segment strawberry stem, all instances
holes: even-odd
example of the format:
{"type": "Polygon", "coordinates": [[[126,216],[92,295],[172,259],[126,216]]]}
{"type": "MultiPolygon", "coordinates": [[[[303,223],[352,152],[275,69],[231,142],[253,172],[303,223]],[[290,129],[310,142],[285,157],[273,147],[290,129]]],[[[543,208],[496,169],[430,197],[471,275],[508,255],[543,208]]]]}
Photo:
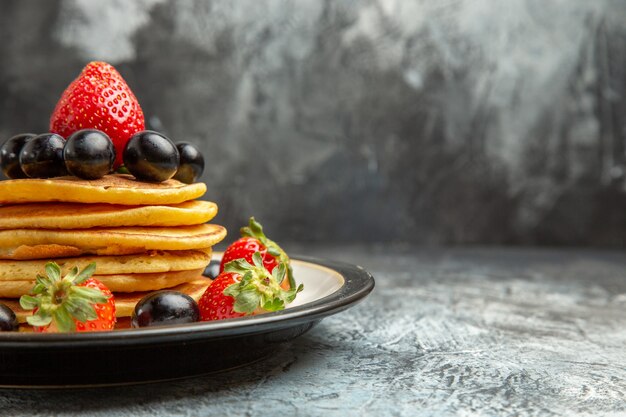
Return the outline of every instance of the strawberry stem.
{"type": "MultiPolygon", "coordinates": [[[[290,288],[296,288],[296,284],[292,268],[290,264],[290,259],[284,250],[275,242],[267,237],[263,231],[262,225],[256,221],[254,217],[250,217],[249,221],[249,225],[240,229],[240,233],[242,237],[250,237],[258,239],[267,249],[268,253],[277,258],[279,263],[283,263],[287,265],[287,273],[282,277],[289,279],[290,288]]],[[[282,279],[281,281],[278,283],[282,283],[282,279]]]]}

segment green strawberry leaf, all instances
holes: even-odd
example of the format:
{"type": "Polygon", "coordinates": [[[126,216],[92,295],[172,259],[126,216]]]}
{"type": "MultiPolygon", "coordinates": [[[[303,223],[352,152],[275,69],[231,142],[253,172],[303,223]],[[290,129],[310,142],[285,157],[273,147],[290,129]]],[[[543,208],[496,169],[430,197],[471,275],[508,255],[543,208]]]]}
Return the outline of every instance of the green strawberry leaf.
{"type": "Polygon", "coordinates": [[[45,271],[47,276],[50,280],[51,282],[55,282],[60,280],[61,278],[61,270],[59,266],[54,262],[47,262],[45,265],[45,271]]]}
{"type": "Polygon", "coordinates": [[[253,237],[259,239],[264,245],[264,241],[267,240],[262,228],[261,224],[257,222],[252,216],[249,220],[249,226],[240,229],[240,233],[242,237],[253,237]]]}
{"type": "Polygon", "coordinates": [[[45,287],[49,287],[53,285],[53,283],[47,276],[43,276],[38,274],[36,277],[36,283],[44,286],[45,287]]]}
{"type": "Polygon", "coordinates": [[[252,264],[248,263],[244,258],[240,258],[227,263],[224,268],[224,272],[231,272],[243,275],[247,272],[254,268],[252,264]]]}
{"type": "Polygon", "coordinates": [[[96,269],[96,263],[92,262],[79,273],[74,280],[73,279],[74,284],[80,284],[84,282],[88,279],[95,273],[96,269]]]}
{"type": "Polygon", "coordinates": [[[282,254],[280,250],[275,247],[272,246],[267,248],[267,252],[273,256],[276,257],[280,258],[282,254]]]}
{"type": "Polygon", "coordinates": [[[255,266],[259,268],[263,267],[263,261],[262,256],[260,252],[255,252],[253,255],[252,259],[255,266]]]}
{"type": "Polygon", "coordinates": [[[76,329],[75,323],[70,314],[65,308],[58,308],[52,313],[52,317],[59,331],[64,332],[68,332],[75,331],[76,329]]]}
{"type": "Polygon", "coordinates": [[[278,283],[282,283],[283,280],[285,276],[287,269],[284,263],[280,263],[277,268],[276,266],[272,272],[272,275],[274,278],[278,283]]]}
{"type": "Polygon", "coordinates": [[[260,294],[254,289],[247,289],[238,293],[233,306],[233,310],[238,313],[251,314],[256,310],[260,303],[260,294]]]}
{"type": "Polygon", "coordinates": [[[288,303],[292,302],[296,297],[298,293],[302,291],[303,289],[303,284],[300,284],[297,288],[291,289],[285,293],[285,301],[288,303]]]}
{"type": "Polygon", "coordinates": [[[19,302],[20,306],[25,310],[32,310],[39,306],[39,301],[40,300],[35,297],[28,295],[24,295],[20,297],[19,302]]]}
{"type": "MultiPolygon", "coordinates": [[[[296,288],[296,282],[294,277],[293,270],[290,264],[288,264],[287,273],[287,277],[289,281],[290,287],[291,289],[296,288]]],[[[301,283],[300,287],[303,287],[301,283]]],[[[298,291],[298,292],[302,290],[302,288],[298,291]]]]}
{"type": "Polygon", "coordinates": [[[49,325],[52,321],[52,316],[49,314],[40,313],[38,310],[38,313],[34,315],[27,317],[26,319],[29,324],[33,326],[45,326],[49,325]]]}
{"type": "Polygon", "coordinates": [[[97,314],[93,305],[89,302],[87,300],[76,297],[68,297],[65,303],[66,308],[68,311],[74,318],[83,323],[90,320],[94,320],[98,318],[97,314]]]}
{"type": "Polygon", "coordinates": [[[40,283],[36,283],[36,284],[31,291],[31,293],[36,295],[44,292],[46,288],[45,285],[44,285],[40,283]]]}
{"type": "Polygon", "coordinates": [[[100,290],[95,288],[80,287],[76,286],[72,286],[69,291],[71,295],[74,295],[89,301],[94,304],[100,304],[108,302],[108,297],[104,296],[100,290]]]}
{"type": "Polygon", "coordinates": [[[74,280],[78,274],[80,272],[79,271],[77,267],[73,267],[63,279],[63,281],[70,284],[74,282],[74,280]]]}
{"type": "Polygon", "coordinates": [[[285,302],[279,298],[274,298],[274,299],[266,301],[262,308],[267,311],[272,311],[270,312],[282,310],[285,308],[285,302]]]}

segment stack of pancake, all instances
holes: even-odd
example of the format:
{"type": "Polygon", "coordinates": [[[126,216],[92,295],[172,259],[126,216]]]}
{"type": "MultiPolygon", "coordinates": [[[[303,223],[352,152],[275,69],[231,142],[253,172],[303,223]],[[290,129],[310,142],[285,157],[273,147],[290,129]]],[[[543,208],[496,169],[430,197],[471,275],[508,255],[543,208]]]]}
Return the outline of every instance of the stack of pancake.
{"type": "Polygon", "coordinates": [[[62,177],[50,179],[24,179],[0,181],[0,301],[12,308],[22,323],[29,313],[19,307],[18,298],[32,289],[37,274],[44,274],[44,265],[49,261],[57,262],[65,273],[75,266],[82,268],[96,261],[95,277],[102,282],[114,293],[117,319],[130,316],[136,303],[149,292],[168,288],[186,293],[197,300],[211,281],[201,276],[211,258],[211,248],[225,237],[226,231],[222,226],[206,223],[217,214],[217,205],[211,202],[196,200],[204,194],[206,187],[203,183],[184,184],[172,179],[161,183],[140,182],[128,175],[109,175],[97,180],[84,180],[74,177],[62,177]]]}

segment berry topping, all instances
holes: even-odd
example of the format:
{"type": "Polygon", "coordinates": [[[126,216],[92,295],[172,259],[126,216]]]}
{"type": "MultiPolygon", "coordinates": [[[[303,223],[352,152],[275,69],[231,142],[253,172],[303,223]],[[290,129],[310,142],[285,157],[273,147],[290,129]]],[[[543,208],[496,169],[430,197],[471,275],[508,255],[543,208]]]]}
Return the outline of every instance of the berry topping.
{"type": "Polygon", "coordinates": [[[203,171],[205,165],[203,156],[197,147],[190,143],[185,142],[181,142],[176,144],[178,150],[180,155],[180,162],[179,167],[174,177],[176,179],[184,183],[190,184],[195,182],[199,178],[203,171]]]}
{"type": "Polygon", "coordinates": [[[197,303],[189,296],[180,292],[168,290],[162,290],[151,293],[140,300],[135,307],[130,324],[135,328],[142,327],[176,324],[192,323],[199,320],[199,311],[197,303]]]}
{"type": "Polygon", "coordinates": [[[13,331],[18,330],[19,325],[15,314],[12,309],[4,304],[0,303],[0,331],[13,331]]]}
{"type": "Polygon", "coordinates": [[[19,163],[19,155],[25,143],[37,135],[30,133],[24,133],[12,137],[5,142],[0,149],[0,164],[3,172],[8,178],[15,179],[26,178],[27,176],[22,170],[19,163]]]}
{"type": "Polygon", "coordinates": [[[113,143],[107,134],[98,130],[92,129],[85,129],[73,133],[67,140],[64,149],[63,156],[67,170],[73,175],[85,179],[98,179],[111,172],[116,158],[116,152],[113,143]]]}
{"type": "Polygon", "coordinates": [[[27,318],[27,322],[33,326],[34,331],[39,332],[105,331],[114,329],[115,319],[115,305],[113,296],[106,286],[90,276],[95,272],[96,266],[93,262],[80,272],[76,266],[62,279],[60,266],[53,262],[48,262],[45,266],[46,276],[38,275],[31,295],[25,295],[20,298],[20,306],[26,310],[34,310],[32,315],[27,318]]]}
{"type": "Polygon", "coordinates": [[[121,165],[123,150],[130,136],[145,129],[144,115],[136,98],[122,77],[113,66],[104,62],[91,62],[84,68],[79,76],[64,91],[53,112],[50,121],[50,130],[66,138],[76,131],[88,128],[101,130],[111,138],[115,146],[117,158],[116,166],[121,165]]]}
{"type": "Polygon", "coordinates": [[[52,133],[46,133],[33,137],[24,144],[19,155],[19,160],[22,171],[29,177],[34,178],[47,178],[68,175],[63,158],[63,149],[66,141],[60,136],[52,133]]]}
{"type": "Polygon", "coordinates": [[[177,148],[171,140],[162,134],[152,131],[147,130],[138,133],[132,136],[125,147],[123,155],[124,164],[128,171],[138,179],[143,181],[156,182],[166,181],[174,176],[179,166],[179,154],[177,148]]]}
{"type": "Polygon", "coordinates": [[[281,263],[270,273],[263,265],[262,255],[257,251],[252,257],[253,265],[243,259],[238,259],[227,264],[224,271],[213,281],[199,300],[200,316],[203,321],[217,320],[282,310],[286,305],[294,300],[298,292],[302,291],[303,285],[286,290],[281,287],[280,283],[284,281],[287,270],[286,264],[281,263]]]}

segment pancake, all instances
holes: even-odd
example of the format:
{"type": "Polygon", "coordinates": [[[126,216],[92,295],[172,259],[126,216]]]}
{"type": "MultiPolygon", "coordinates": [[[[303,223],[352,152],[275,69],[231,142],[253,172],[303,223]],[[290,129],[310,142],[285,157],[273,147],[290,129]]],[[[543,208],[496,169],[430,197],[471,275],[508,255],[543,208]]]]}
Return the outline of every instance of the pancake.
{"type": "MultiPolygon", "coordinates": [[[[206,267],[211,259],[211,248],[200,250],[176,251],[153,251],[143,254],[119,256],[91,256],[53,259],[61,268],[63,275],[76,265],[79,269],[83,269],[92,262],[97,262],[96,275],[104,275],[146,273],[193,270],[206,267]]],[[[9,260],[0,260],[0,282],[5,281],[29,281],[35,278],[37,274],[44,274],[44,268],[49,259],[40,260],[23,260],[19,261],[9,260]]]]}
{"type": "MultiPolygon", "coordinates": [[[[132,315],[135,306],[138,301],[151,292],[137,292],[133,293],[121,293],[115,294],[116,318],[129,317],[132,315]]],[[[198,301],[211,282],[208,278],[200,278],[193,281],[187,282],[168,289],[178,291],[188,295],[198,301]]],[[[19,323],[26,323],[26,317],[33,313],[31,311],[23,310],[19,304],[18,299],[12,298],[1,298],[0,302],[5,304],[13,310],[17,317],[19,323]]]]}
{"type": "MultiPolygon", "coordinates": [[[[126,293],[161,290],[160,289],[173,287],[183,283],[195,280],[204,270],[204,268],[194,270],[139,274],[96,275],[92,277],[97,279],[113,292],[126,293]]],[[[11,281],[0,281],[0,297],[13,298],[18,298],[23,295],[29,293],[35,284],[35,280],[11,281]]]]}
{"type": "Polygon", "coordinates": [[[218,213],[217,205],[212,202],[196,200],[169,206],[139,206],[117,205],[100,203],[90,204],[68,203],[34,203],[14,205],[0,206],[0,229],[83,229],[97,227],[149,226],[167,227],[172,226],[182,226],[202,224],[212,219],[218,213]]]}
{"type": "Polygon", "coordinates": [[[203,274],[205,267],[199,269],[184,271],[176,271],[157,273],[119,275],[108,275],[94,276],[99,280],[114,293],[118,294],[121,293],[148,292],[177,286],[187,282],[195,281],[203,274]]]}
{"type": "Polygon", "coordinates": [[[127,255],[146,252],[152,250],[179,250],[202,249],[211,247],[222,240],[226,235],[226,228],[213,224],[173,227],[167,228],[147,227],[98,228],[79,230],[17,229],[0,231],[0,259],[52,259],[79,256],[86,254],[105,255],[127,255]]]}
{"type": "Polygon", "coordinates": [[[126,205],[162,205],[177,204],[202,197],[206,190],[206,185],[202,183],[186,184],[173,179],[158,183],[136,181],[132,175],[116,174],[106,176],[96,180],[86,180],[70,176],[60,177],[49,179],[16,179],[0,181],[0,204],[43,202],[104,203],[126,205]]]}

